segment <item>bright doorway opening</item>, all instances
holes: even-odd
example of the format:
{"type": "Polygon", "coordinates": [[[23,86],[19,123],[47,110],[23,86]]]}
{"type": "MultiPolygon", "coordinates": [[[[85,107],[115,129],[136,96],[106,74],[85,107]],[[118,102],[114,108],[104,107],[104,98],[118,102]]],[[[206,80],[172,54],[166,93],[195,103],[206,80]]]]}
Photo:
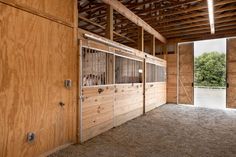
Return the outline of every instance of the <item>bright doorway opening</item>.
{"type": "Polygon", "coordinates": [[[198,107],[202,107],[220,109],[226,109],[226,39],[216,39],[214,40],[210,40],[198,41],[194,42],[194,105],[198,107]]]}

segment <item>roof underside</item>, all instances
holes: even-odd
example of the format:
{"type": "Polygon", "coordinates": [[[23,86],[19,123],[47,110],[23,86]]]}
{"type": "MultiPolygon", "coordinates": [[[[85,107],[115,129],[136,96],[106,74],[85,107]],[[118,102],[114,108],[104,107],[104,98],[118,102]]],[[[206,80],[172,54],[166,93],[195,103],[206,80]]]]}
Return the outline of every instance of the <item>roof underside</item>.
{"type": "MultiPolygon", "coordinates": [[[[168,40],[174,40],[176,39],[184,41],[189,41],[205,39],[227,37],[236,35],[236,0],[214,0],[215,31],[216,30],[215,35],[211,35],[210,32],[209,20],[208,15],[207,0],[120,0],[120,2],[132,11],[160,33],[168,40]]],[[[106,20],[107,17],[106,10],[107,5],[99,0],[79,0],[79,14],[80,18],[79,27],[97,34],[105,36],[106,20]]],[[[135,45],[138,37],[137,26],[114,10],[114,40],[121,43],[129,45],[135,45]]],[[[150,35],[145,31],[145,40],[150,40],[150,35]]]]}

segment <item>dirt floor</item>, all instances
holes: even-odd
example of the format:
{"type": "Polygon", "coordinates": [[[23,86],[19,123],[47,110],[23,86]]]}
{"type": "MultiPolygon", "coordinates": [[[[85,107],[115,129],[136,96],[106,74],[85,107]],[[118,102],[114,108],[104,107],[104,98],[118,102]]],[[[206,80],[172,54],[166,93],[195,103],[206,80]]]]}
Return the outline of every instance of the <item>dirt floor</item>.
{"type": "Polygon", "coordinates": [[[236,110],[216,110],[204,108],[200,108],[178,105],[164,105],[150,112],[146,115],[135,119],[127,123],[98,136],[80,145],[73,145],[63,150],[51,155],[50,157],[236,157],[236,110]]]}

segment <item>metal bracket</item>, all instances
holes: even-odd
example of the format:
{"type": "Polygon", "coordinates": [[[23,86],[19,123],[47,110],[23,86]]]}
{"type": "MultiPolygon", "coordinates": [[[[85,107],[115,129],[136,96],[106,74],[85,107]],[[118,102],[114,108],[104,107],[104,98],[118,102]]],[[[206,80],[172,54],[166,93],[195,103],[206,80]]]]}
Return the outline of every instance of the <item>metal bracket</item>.
{"type": "Polygon", "coordinates": [[[66,80],[65,79],[64,84],[65,88],[70,89],[72,86],[72,80],[68,80],[70,79],[66,80]]]}

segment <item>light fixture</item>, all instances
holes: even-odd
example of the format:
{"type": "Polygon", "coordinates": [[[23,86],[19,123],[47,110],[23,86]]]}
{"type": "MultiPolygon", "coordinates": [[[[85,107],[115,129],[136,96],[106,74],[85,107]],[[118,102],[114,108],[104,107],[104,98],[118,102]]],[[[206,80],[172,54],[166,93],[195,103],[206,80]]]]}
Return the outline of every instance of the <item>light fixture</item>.
{"type": "Polygon", "coordinates": [[[207,0],[208,6],[209,20],[211,32],[211,34],[215,34],[215,30],[214,15],[213,0],[207,0]]]}
{"type": "Polygon", "coordinates": [[[141,73],[144,71],[141,69],[139,69],[138,72],[141,73]]]}
{"type": "Polygon", "coordinates": [[[95,35],[87,34],[85,32],[84,37],[98,42],[109,45],[110,46],[124,50],[130,53],[134,52],[132,51],[134,50],[126,46],[120,44],[113,41],[108,40],[101,37],[93,36],[95,35]]]}

